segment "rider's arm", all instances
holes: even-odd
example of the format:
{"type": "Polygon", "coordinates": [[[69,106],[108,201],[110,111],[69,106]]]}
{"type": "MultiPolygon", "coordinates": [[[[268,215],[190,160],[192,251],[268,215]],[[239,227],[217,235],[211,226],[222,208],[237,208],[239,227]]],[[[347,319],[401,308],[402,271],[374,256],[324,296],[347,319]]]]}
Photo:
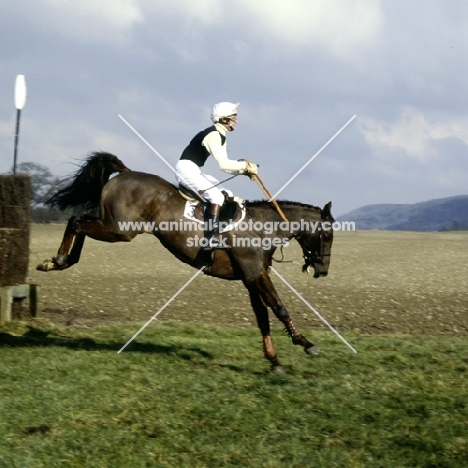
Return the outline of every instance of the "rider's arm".
{"type": "Polygon", "coordinates": [[[243,161],[239,162],[239,161],[230,160],[227,154],[226,148],[226,144],[222,145],[221,142],[221,135],[217,131],[213,131],[204,138],[202,144],[205,147],[218,163],[220,169],[225,172],[233,174],[243,174],[247,167],[247,162],[243,161]]]}

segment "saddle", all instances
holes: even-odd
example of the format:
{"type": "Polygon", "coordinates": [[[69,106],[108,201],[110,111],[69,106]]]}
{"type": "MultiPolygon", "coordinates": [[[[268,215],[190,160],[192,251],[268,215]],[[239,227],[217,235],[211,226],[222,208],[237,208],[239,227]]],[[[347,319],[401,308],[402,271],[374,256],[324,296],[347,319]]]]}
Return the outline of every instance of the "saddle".
{"type": "MultiPolygon", "coordinates": [[[[224,191],[225,197],[225,201],[221,207],[220,218],[220,222],[234,223],[242,218],[243,212],[242,213],[243,204],[243,200],[238,198],[229,197],[224,191]]],[[[202,195],[197,194],[192,190],[180,185],[179,184],[178,191],[181,197],[191,203],[196,204],[193,211],[193,216],[200,221],[204,222],[204,211],[210,204],[210,202],[203,198],[202,195]]]]}
{"type": "Polygon", "coordinates": [[[201,195],[190,189],[179,184],[178,189],[179,195],[184,199],[191,202],[197,202],[201,203],[205,206],[208,206],[210,204],[209,201],[202,197],[201,195]]]}

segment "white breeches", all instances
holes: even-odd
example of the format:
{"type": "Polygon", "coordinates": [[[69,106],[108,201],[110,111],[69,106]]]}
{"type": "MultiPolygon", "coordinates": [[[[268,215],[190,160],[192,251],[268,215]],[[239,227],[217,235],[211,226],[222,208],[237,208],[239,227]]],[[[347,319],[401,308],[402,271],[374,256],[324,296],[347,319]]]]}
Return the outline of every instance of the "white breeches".
{"type": "Polygon", "coordinates": [[[176,179],[178,183],[191,189],[197,192],[203,189],[202,197],[206,198],[212,204],[222,205],[225,200],[222,190],[226,191],[231,196],[233,196],[232,192],[219,185],[219,181],[215,178],[209,175],[204,174],[198,166],[193,162],[189,160],[179,160],[175,166],[176,172],[176,179]],[[212,186],[217,185],[216,188],[212,186]]]}

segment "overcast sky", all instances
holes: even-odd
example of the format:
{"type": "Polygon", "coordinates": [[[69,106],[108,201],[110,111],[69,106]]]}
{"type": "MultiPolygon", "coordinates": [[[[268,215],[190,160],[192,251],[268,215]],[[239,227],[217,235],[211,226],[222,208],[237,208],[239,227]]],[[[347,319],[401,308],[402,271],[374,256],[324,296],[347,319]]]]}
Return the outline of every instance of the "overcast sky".
{"type": "MultiPolygon", "coordinates": [[[[332,199],[335,216],[364,205],[379,203],[410,203],[468,193],[468,3],[464,1],[284,0],[0,0],[0,174],[12,168],[16,114],[13,97],[16,74],[25,74],[29,97],[22,112],[18,162],[32,161],[46,166],[57,176],[74,172],[76,163],[90,152],[101,150],[115,153],[129,168],[159,174],[173,181],[173,174],[117,115],[122,114],[173,166],[194,134],[210,125],[209,115],[213,104],[219,101],[240,102],[238,127],[228,137],[228,148],[231,159],[248,158],[260,165],[260,175],[271,192],[277,192],[353,115],[357,116],[278,197],[321,206],[332,199]]],[[[236,194],[253,200],[262,196],[256,184],[240,176],[227,184],[236,194]]],[[[205,170],[220,179],[227,176],[209,162],[205,170]]]]}

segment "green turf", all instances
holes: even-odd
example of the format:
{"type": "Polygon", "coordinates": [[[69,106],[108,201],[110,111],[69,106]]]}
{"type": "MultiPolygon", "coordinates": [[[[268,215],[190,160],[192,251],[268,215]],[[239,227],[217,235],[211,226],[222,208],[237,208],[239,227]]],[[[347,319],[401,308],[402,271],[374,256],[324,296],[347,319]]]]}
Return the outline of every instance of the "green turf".
{"type": "Polygon", "coordinates": [[[320,357],[307,356],[280,331],[275,332],[274,339],[286,370],[286,375],[272,374],[263,356],[257,328],[233,328],[162,322],[154,322],[120,355],[116,352],[137,330],[139,325],[93,329],[57,328],[46,322],[13,323],[0,326],[0,466],[28,468],[75,467],[404,467],[468,467],[468,377],[468,342],[467,338],[400,336],[369,336],[349,333],[344,335],[359,352],[355,355],[331,333],[309,331],[308,335],[323,349],[320,357]]]}

